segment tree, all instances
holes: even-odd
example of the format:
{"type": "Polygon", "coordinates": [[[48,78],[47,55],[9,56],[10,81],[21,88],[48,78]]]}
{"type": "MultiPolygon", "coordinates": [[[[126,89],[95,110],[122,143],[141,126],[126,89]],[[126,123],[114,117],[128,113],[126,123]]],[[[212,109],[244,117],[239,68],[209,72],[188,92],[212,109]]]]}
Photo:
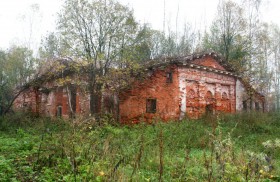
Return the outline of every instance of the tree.
{"type": "Polygon", "coordinates": [[[178,56],[185,56],[192,53],[197,45],[195,45],[196,37],[197,36],[195,32],[193,31],[192,30],[190,25],[186,24],[185,25],[182,34],[179,38],[177,45],[177,51],[178,56]]]}
{"type": "Polygon", "coordinates": [[[196,39],[196,35],[194,31],[192,30],[190,25],[185,25],[182,33],[174,33],[169,27],[168,35],[163,32],[156,30],[149,29],[148,31],[148,35],[147,39],[150,53],[150,58],[154,59],[155,58],[163,57],[180,56],[184,56],[188,55],[194,51],[196,46],[195,43],[196,39]]]}
{"type": "Polygon", "coordinates": [[[6,103],[7,95],[5,94],[9,93],[9,90],[7,86],[9,82],[8,83],[7,75],[5,69],[6,71],[6,52],[2,50],[0,50],[0,115],[2,115],[4,111],[6,103]]]}
{"type": "Polygon", "coordinates": [[[137,28],[137,24],[130,9],[113,0],[94,0],[90,1],[82,0],[66,0],[66,1],[59,16],[58,28],[62,38],[62,44],[66,45],[73,58],[82,59],[86,62],[87,65],[84,71],[87,73],[88,89],[90,97],[90,112],[93,114],[98,112],[98,102],[103,84],[100,80],[106,75],[111,67],[118,67],[124,57],[124,50],[133,44],[133,40],[136,35],[137,28]]]}
{"type": "Polygon", "coordinates": [[[244,38],[246,31],[246,26],[247,26],[244,15],[244,11],[238,4],[231,1],[222,1],[218,7],[218,12],[219,14],[212,24],[210,31],[210,33],[208,33],[204,36],[203,45],[204,49],[208,50],[209,49],[219,52],[224,57],[224,61],[230,64],[236,68],[236,70],[241,72],[244,71],[246,62],[244,62],[246,57],[248,53],[246,49],[248,44],[244,38]]]}
{"type": "Polygon", "coordinates": [[[51,60],[56,59],[63,56],[61,43],[60,38],[53,32],[49,34],[41,41],[41,45],[39,49],[39,55],[41,60],[51,60]]]}
{"type": "Polygon", "coordinates": [[[270,32],[271,50],[271,56],[270,58],[271,62],[270,62],[272,69],[271,68],[273,75],[272,80],[270,81],[272,85],[272,88],[270,89],[273,95],[273,98],[272,96],[274,106],[271,107],[276,109],[275,110],[279,111],[280,109],[280,28],[276,25],[270,25],[270,32]]]}
{"type": "Polygon", "coordinates": [[[24,92],[24,86],[34,78],[35,68],[35,59],[32,55],[32,51],[24,47],[13,46],[6,51],[0,51],[0,108],[0,113],[3,114],[7,113],[10,109],[14,101],[23,90],[24,92]]]}
{"type": "Polygon", "coordinates": [[[42,17],[39,4],[32,4],[27,8],[25,13],[20,15],[20,18],[22,26],[23,39],[22,42],[24,46],[31,50],[35,50],[38,49],[38,42],[35,41],[37,36],[38,32],[40,32],[40,28],[42,17]]]}
{"type": "Polygon", "coordinates": [[[256,85],[256,89],[260,91],[262,93],[266,95],[268,95],[270,88],[270,84],[272,84],[271,80],[272,78],[272,73],[270,69],[269,70],[269,65],[271,50],[271,39],[269,31],[270,28],[268,24],[264,23],[263,24],[259,26],[258,30],[254,36],[256,37],[253,48],[254,50],[251,54],[250,58],[251,58],[250,64],[251,80],[252,84],[256,85]]]}

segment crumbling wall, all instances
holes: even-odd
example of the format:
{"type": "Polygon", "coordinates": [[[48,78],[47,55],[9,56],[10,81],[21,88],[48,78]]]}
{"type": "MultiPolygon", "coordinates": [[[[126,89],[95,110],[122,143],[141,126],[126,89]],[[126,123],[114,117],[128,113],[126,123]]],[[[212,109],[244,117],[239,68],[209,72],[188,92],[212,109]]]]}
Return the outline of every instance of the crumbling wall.
{"type": "Polygon", "coordinates": [[[170,70],[166,69],[162,70],[155,69],[149,78],[146,78],[145,81],[134,84],[130,90],[122,93],[120,97],[121,102],[120,105],[120,113],[122,122],[130,120],[134,121],[138,121],[142,118],[148,120],[155,117],[159,117],[165,120],[182,118],[187,117],[194,118],[198,118],[207,113],[224,112],[233,113],[236,111],[235,88],[236,81],[235,77],[225,72],[220,73],[218,70],[226,70],[213,59],[213,58],[205,56],[190,63],[203,66],[193,68],[189,65],[184,66],[180,66],[176,69],[173,68],[174,75],[173,73],[174,80],[172,84],[166,84],[166,73],[170,70]],[[157,113],[147,113],[146,108],[146,98],[156,99],[157,103],[157,113]],[[206,70],[204,66],[215,68],[211,70],[206,70]]]}
{"type": "MultiPolygon", "coordinates": [[[[109,91],[105,91],[99,99],[100,111],[110,112],[117,117],[118,113],[121,122],[132,123],[138,122],[142,120],[150,122],[155,118],[161,118],[162,120],[181,119],[185,117],[198,118],[208,113],[224,112],[231,113],[238,111],[244,110],[244,105],[251,109],[264,110],[264,97],[253,90],[249,93],[247,88],[242,81],[236,78],[233,73],[229,72],[215,60],[215,55],[203,55],[205,56],[190,59],[185,62],[178,62],[161,66],[157,65],[149,70],[145,79],[139,79],[131,84],[130,88],[121,92],[118,97],[109,91]]],[[[61,85],[58,80],[49,81],[38,88],[31,87],[25,91],[15,100],[14,107],[17,110],[29,111],[42,114],[40,115],[54,117],[59,115],[66,118],[71,116],[70,104],[75,103],[75,115],[90,116],[90,97],[85,88],[87,83],[84,79],[74,75],[66,81],[64,80],[61,85]],[[69,87],[65,86],[66,82],[70,85],[71,89],[75,88],[75,93],[71,92],[75,96],[74,100],[69,99],[69,87]],[[74,83],[79,83],[84,86],[76,85],[74,83]]]]}
{"type": "MultiPolygon", "coordinates": [[[[208,112],[213,112],[211,113],[220,112],[235,112],[235,77],[231,76],[208,71],[202,69],[198,69],[185,67],[179,67],[178,71],[179,73],[179,78],[180,100],[181,110],[180,118],[186,117],[195,118],[201,117],[203,115],[208,112]]],[[[208,62],[212,62],[209,59],[208,62]]]]}
{"type": "Polygon", "coordinates": [[[208,55],[206,55],[198,59],[196,59],[193,61],[191,62],[194,64],[203,66],[210,67],[216,69],[225,71],[226,69],[222,66],[215,60],[214,60],[212,56],[208,55]]]}
{"type": "MultiPolygon", "coordinates": [[[[31,87],[20,94],[15,101],[13,105],[13,108],[18,111],[22,111],[26,112],[26,111],[43,116],[52,117],[60,116],[64,118],[69,118],[71,115],[69,100],[70,95],[68,86],[59,86],[54,79],[54,81],[46,83],[38,89],[31,87]]],[[[83,116],[89,115],[89,95],[82,91],[78,86],[75,92],[76,92],[75,97],[75,106],[73,106],[75,115],[85,115],[83,116]]]]}
{"type": "Polygon", "coordinates": [[[179,101],[178,78],[178,71],[176,66],[169,67],[152,70],[148,73],[146,80],[138,81],[132,85],[130,89],[125,91],[121,93],[119,97],[120,101],[119,110],[120,108],[120,122],[139,122],[141,119],[147,121],[152,121],[153,118],[160,118],[164,120],[174,119],[178,119],[180,111],[179,106],[179,101]],[[156,112],[147,112],[147,99],[152,99],[156,100],[156,112]],[[168,73],[172,73],[172,82],[168,82],[168,73]]]}
{"type": "MultiPolygon", "coordinates": [[[[218,97],[218,100],[220,100],[220,103],[217,103],[217,110],[220,111],[226,112],[228,113],[236,111],[234,103],[236,103],[234,94],[235,94],[234,90],[231,90],[231,86],[229,85],[218,85],[220,86],[220,91],[219,89],[217,93],[219,93],[217,97],[218,97]]],[[[233,89],[233,86],[232,87],[233,89]]]]}
{"type": "Polygon", "coordinates": [[[237,79],[236,84],[236,111],[240,111],[239,112],[245,109],[243,105],[244,105],[244,101],[248,100],[249,97],[245,89],[245,88],[239,79],[237,79]]]}
{"type": "Polygon", "coordinates": [[[39,100],[41,97],[37,89],[33,88],[31,88],[31,89],[23,91],[15,100],[13,104],[13,109],[24,112],[28,112],[35,113],[39,112],[40,108],[39,106],[40,102],[40,100],[39,100]]]}
{"type": "MultiPolygon", "coordinates": [[[[181,100],[182,102],[181,107],[185,107],[184,105],[185,105],[184,103],[186,103],[186,107],[186,113],[188,113],[190,117],[194,118],[198,118],[199,108],[200,108],[199,103],[199,86],[198,82],[194,81],[186,81],[186,88],[183,88],[183,90],[186,90],[186,98],[182,98],[181,100]]],[[[184,116],[183,114],[182,116],[184,116]]]]}
{"type": "MultiPolygon", "coordinates": [[[[44,111],[45,115],[49,114],[51,116],[58,116],[60,111],[59,112],[59,107],[61,107],[61,116],[65,118],[67,118],[71,117],[71,113],[69,101],[71,101],[70,91],[68,87],[66,86],[61,86],[59,87],[54,88],[51,90],[53,91],[48,94],[47,111],[44,111]]],[[[88,116],[90,112],[89,109],[89,95],[82,91],[79,87],[75,87],[75,98],[72,99],[75,99],[75,107],[73,104],[72,108],[74,109],[73,111],[76,116],[82,115],[84,116],[88,116]]]]}
{"type": "Polygon", "coordinates": [[[244,85],[240,79],[237,79],[236,84],[236,110],[240,112],[243,111],[255,110],[258,111],[265,111],[265,98],[254,90],[248,85],[244,85]]]}

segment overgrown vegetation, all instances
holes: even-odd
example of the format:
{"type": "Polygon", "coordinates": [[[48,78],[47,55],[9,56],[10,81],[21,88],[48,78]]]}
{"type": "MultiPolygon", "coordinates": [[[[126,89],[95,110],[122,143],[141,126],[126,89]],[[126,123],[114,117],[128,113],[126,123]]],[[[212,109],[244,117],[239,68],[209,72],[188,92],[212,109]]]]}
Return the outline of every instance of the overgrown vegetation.
{"type": "Polygon", "coordinates": [[[109,117],[103,118],[101,123],[90,119],[70,121],[57,120],[46,118],[35,118],[18,114],[11,116],[2,117],[0,123],[0,181],[280,181],[280,175],[280,114],[247,114],[220,116],[216,118],[195,120],[187,120],[163,123],[156,120],[151,124],[143,123],[131,126],[120,126],[112,122],[109,117]]]}
{"type": "MultiPolygon", "coordinates": [[[[112,83],[117,83],[113,86],[121,87],[129,85],[131,74],[126,74],[139,69],[151,59],[174,57],[184,57],[190,54],[214,51],[221,55],[224,63],[229,65],[241,76],[243,80],[249,83],[258,91],[266,96],[267,108],[271,111],[280,111],[280,66],[279,62],[280,52],[280,26],[264,21],[262,17],[263,11],[266,1],[262,0],[223,0],[218,2],[216,15],[209,28],[196,29],[196,26],[186,22],[182,25],[177,25],[177,21],[183,18],[179,16],[179,8],[177,14],[175,31],[171,22],[163,20],[163,30],[153,29],[151,25],[141,23],[134,15],[133,9],[128,5],[123,4],[117,0],[65,0],[56,19],[56,30],[44,36],[39,49],[31,49],[33,41],[31,37],[32,33],[37,31],[32,26],[40,16],[40,6],[35,4],[31,6],[25,19],[30,21],[29,43],[13,45],[6,49],[0,48],[0,115],[8,113],[16,98],[28,87],[35,87],[39,90],[44,90],[45,86],[35,82],[44,77],[41,75],[49,75],[54,72],[60,73],[69,64],[76,63],[75,74],[84,76],[88,83],[83,85],[85,91],[89,92],[91,114],[99,113],[97,101],[108,84],[116,95],[121,88],[112,88],[112,83]],[[65,64],[57,67],[58,60],[64,60],[65,64]],[[116,73],[121,76],[115,78],[116,73]],[[165,25],[169,28],[164,29],[165,25]],[[124,77],[128,79],[119,79],[124,77]]],[[[70,80],[76,85],[81,86],[81,80],[70,80]]],[[[64,82],[60,81],[65,84],[69,79],[65,78],[64,82]]]]}

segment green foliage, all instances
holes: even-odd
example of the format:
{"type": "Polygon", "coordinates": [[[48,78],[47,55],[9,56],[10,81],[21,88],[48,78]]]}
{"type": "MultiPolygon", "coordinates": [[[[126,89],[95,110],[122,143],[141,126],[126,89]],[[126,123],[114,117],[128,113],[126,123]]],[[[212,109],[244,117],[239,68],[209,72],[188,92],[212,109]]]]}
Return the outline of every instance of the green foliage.
{"type": "Polygon", "coordinates": [[[62,57],[67,56],[67,52],[65,52],[67,49],[63,47],[65,46],[58,36],[54,32],[50,33],[41,41],[41,46],[39,49],[40,58],[42,59],[49,60],[56,59],[62,57]]]}
{"type": "Polygon", "coordinates": [[[235,70],[240,72],[244,71],[246,65],[244,61],[250,53],[248,49],[253,49],[249,46],[251,42],[247,39],[246,35],[248,27],[246,18],[244,14],[244,8],[240,5],[232,1],[221,1],[218,7],[219,14],[213,22],[210,29],[210,33],[205,33],[203,40],[203,46],[205,50],[211,49],[219,53],[223,56],[225,62],[228,63],[235,68],[235,70]]]}
{"type": "Polygon", "coordinates": [[[84,120],[80,118],[73,121],[67,121],[44,118],[33,119],[32,117],[24,117],[20,115],[2,117],[0,121],[0,181],[82,181],[156,181],[160,179],[167,181],[278,181],[280,172],[279,165],[280,161],[279,150],[279,114],[252,114],[228,115],[221,116],[217,119],[210,119],[175,121],[171,121],[167,123],[161,123],[156,120],[151,124],[141,123],[137,125],[128,126],[111,125],[112,121],[108,115],[101,118],[102,123],[92,119],[84,120]]]}
{"type": "Polygon", "coordinates": [[[31,78],[34,73],[36,61],[32,54],[32,51],[25,47],[14,46],[5,51],[0,50],[0,115],[7,111],[11,105],[15,96],[17,92],[17,87],[22,86],[28,82],[31,78]]]}

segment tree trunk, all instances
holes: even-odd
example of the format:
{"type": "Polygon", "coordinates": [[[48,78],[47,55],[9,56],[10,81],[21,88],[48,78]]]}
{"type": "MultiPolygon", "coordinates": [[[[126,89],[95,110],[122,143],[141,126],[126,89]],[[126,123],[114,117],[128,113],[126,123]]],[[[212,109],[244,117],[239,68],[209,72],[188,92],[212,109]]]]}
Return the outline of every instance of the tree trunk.
{"type": "Polygon", "coordinates": [[[14,97],[5,110],[4,109],[3,115],[8,113],[12,106],[14,102],[21,93],[27,89],[27,87],[23,87],[22,89],[17,92],[19,93],[16,93],[14,97]]]}
{"type": "Polygon", "coordinates": [[[96,104],[97,106],[97,102],[98,100],[96,94],[96,68],[95,70],[96,65],[91,64],[90,66],[88,82],[88,89],[90,97],[90,113],[93,117],[98,111],[97,110],[96,104]]]}
{"type": "Polygon", "coordinates": [[[40,113],[40,111],[41,107],[40,109],[41,103],[40,97],[39,93],[40,95],[39,89],[37,86],[35,89],[34,87],[35,99],[35,103],[36,101],[35,105],[36,103],[35,108],[35,116],[38,117],[39,117],[40,113]]]}
{"type": "Polygon", "coordinates": [[[119,94],[120,93],[117,93],[116,98],[116,104],[115,102],[116,105],[115,110],[116,108],[116,113],[115,111],[116,114],[116,118],[118,123],[120,120],[120,110],[119,106],[120,108],[119,94]]]}
{"type": "Polygon", "coordinates": [[[95,115],[93,114],[97,113],[96,106],[95,108],[96,101],[96,97],[94,93],[94,89],[92,87],[88,88],[91,90],[89,90],[90,98],[90,111],[91,115],[95,115]]]}

